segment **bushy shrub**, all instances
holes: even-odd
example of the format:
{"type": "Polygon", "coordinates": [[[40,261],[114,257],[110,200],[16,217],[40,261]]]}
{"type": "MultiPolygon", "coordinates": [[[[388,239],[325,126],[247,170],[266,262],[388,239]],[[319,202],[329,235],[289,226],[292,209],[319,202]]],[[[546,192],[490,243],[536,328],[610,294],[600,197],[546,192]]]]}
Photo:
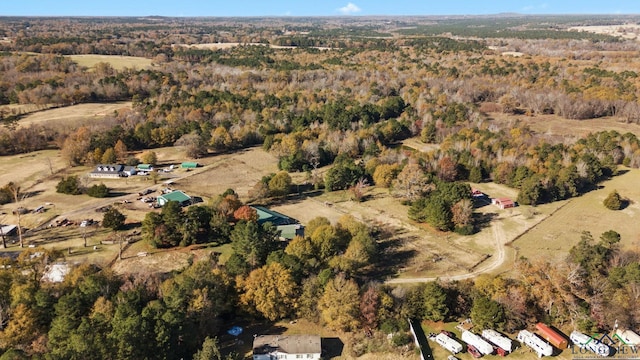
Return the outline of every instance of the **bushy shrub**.
{"type": "Polygon", "coordinates": [[[92,196],[90,197],[102,198],[107,197],[109,194],[109,189],[106,185],[102,184],[98,185],[94,185],[87,189],[87,195],[92,196]]]}
{"type": "Polygon", "coordinates": [[[55,190],[59,193],[74,195],[78,195],[82,193],[80,186],[79,180],[77,176],[71,176],[64,178],[58,183],[55,190]]]}
{"type": "Polygon", "coordinates": [[[622,207],[622,200],[620,196],[616,190],[612,191],[603,202],[604,206],[611,210],[620,210],[622,207]]]}

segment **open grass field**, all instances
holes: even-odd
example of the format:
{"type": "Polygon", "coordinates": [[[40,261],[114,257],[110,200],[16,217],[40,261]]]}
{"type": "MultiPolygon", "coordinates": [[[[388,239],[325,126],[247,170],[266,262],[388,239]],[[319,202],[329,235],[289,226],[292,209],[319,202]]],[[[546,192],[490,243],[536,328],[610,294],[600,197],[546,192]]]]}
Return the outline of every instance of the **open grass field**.
{"type": "Polygon", "coordinates": [[[131,68],[144,69],[152,66],[152,60],[146,58],[129,56],[109,55],[88,54],[84,55],[69,55],[68,57],[70,58],[79,65],[89,68],[93,68],[98,63],[109,63],[111,67],[117,70],[121,70],[125,68],[131,68]]]}
{"type": "Polygon", "coordinates": [[[556,115],[543,115],[527,116],[523,115],[517,116],[500,113],[490,113],[489,116],[495,121],[501,123],[518,123],[523,125],[527,125],[534,131],[541,134],[546,134],[551,136],[568,137],[572,139],[577,139],[589,134],[601,131],[605,131],[614,130],[620,133],[630,132],[640,137],[640,125],[632,123],[625,123],[618,118],[610,117],[582,120],[570,120],[562,118],[556,115]]]}
{"type": "Polygon", "coordinates": [[[569,249],[579,241],[583,231],[589,231],[597,242],[602,233],[609,230],[613,230],[621,234],[621,247],[626,248],[637,247],[640,243],[640,190],[638,186],[640,182],[640,169],[630,169],[629,171],[602,183],[602,188],[585,194],[580,197],[568,200],[565,205],[547,219],[513,242],[512,246],[517,252],[518,256],[523,256],[530,259],[539,258],[547,259],[551,261],[562,261],[568,253],[569,249]],[[623,210],[613,211],[604,207],[603,201],[609,193],[616,189],[621,196],[630,200],[629,206],[623,210]]]}
{"type": "Polygon", "coordinates": [[[66,129],[72,129],[98,121],[115,111],[131,108],[131,102],[114,102],[112,103],[93,103],[79,104],[71,106],[55,108],[34,112],[24,116],[18,123],[20,126],[39,125],[44,125],[66,129]]]}

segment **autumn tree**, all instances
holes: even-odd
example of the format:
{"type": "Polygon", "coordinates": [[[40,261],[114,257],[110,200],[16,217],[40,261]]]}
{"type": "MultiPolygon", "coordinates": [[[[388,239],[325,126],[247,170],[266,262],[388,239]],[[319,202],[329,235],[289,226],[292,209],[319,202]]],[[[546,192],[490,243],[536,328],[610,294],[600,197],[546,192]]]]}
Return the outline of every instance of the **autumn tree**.
{"type": "Polygon", "coordinates": [[[376,186],[383,187],[390,187],[393,181],[399,173],[399,164],[379,164],[375,169],[373,176],[373,180],[376,186]]]}
{"type": "Polygon", "coordinates": [[[452,220],[456,231],[462,234],[469,234],[473,232],[473,204],[471,200],[467,199],[462,199],[457,202],[453,205],[451,209],[452,215],[452,220]]]}
{"type": "Polygon", "coordinates": [[[87,127],[81,127],[66,138],[62,146],[62,156],[68,161],[71,166],[75,166],[83,163],[86,156],[90,148],[91,132],[87,127]]]}
{"type": "Polygon", "coordinates": [[[338,275],[326,285],[325,290],[322,296],[319,300],[318,307],[320,311],[322,319],[327,326],[333,329],[341,331],[351,331],[357,329],[360,324],[359,319],[360,308],[359,310],[360,299],[358,286],[353,280],[344,278],[344,275],[338,275]]]}
{"type": "Polygon", "coordinates": [[[279,263],[275,262],[254,270],[240,284],[242,291],[240,299],[242,303],[252,309],[254,309],[267,319],[273,321],[287,317],[295,311],[297,304],[297,287],[289,270],[279,263]]]}
{"type": "Polygon", "coordinates": [[[380,305],[380,298],[379,293],[375,286],[369,285],[366,291],[362,295],[360,302],[360,311],[362,319],[362,322],[366,329],[376,329],[378,326],[378,312],[380,305]]]}
{"type": "Polygon", "coordinates": [[[290,191],[292,180],[288,172],[282,171],[273,176],[268,183],[269,192],[273,196],[279,197],[282,196],[287,195],[290,191]]]}
{"type": "Polygon", "coordinates": [[[235,210],[233,215],[236,220],[238,221],[242,220],[249,221],[254,221],[254,222],[258,220],[258,213],[256,209],[252,207],[247,205],[244,205],[239,208],[235,210]]]}
{"type": "Polygon", "coordinates": [[[114,150],[117,160],[117,162],[121,163],[125,163],[127,156],[128,151],[127,147],[124,142],[120,139],[118,139],[118,140],[114,146],[114,150]]]}
{"type": "Polygon", "coordinates": [[[421,166],[414,163],[412,163],[407,165],[401,170],[393,184],[393,190],[400,196],[409,200],[415,200],[421,197],[431,189],[429,177],[425,173],[421,166]]]}
{"type": "Polygon", "coordinates": [[[114,164],[117,160],[116,152],[115,152],[113,148],[109,147],[104,152],[101,158],[101,163],[106,164],[114,164]]]}
{"type": "Polygon", "coordinates": [[[157,164],[158,160],[156,152],[152,151],[145,151],[141,156],[140,158],[143,163],[148,164],[154,165],[157,164]]]}
{"type": "Polygon", "coordinates": [[[193,158],[199,158],[207,154],[207,147],[205,142],[201,136],[196,132],[192,132],[181,137],[174,143],[174,146],[179,147],[183,147],[187,156],[193,158]]]}

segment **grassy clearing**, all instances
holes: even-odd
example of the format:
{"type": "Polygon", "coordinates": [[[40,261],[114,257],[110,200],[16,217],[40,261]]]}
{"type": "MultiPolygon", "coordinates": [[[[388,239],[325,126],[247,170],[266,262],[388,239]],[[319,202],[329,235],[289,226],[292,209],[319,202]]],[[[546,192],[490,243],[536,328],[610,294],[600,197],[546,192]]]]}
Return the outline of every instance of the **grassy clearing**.
{"type": "Polygon", "coordinates": [[[108,115],[112,114],[116,111],[127,110],[131,109],[131,102],[115,102],[111,103],[88,103],[56,108],[34,112],[27,115],[18,121],[19,126],[41,125],[45,125],[63,130],[70,130],[102,120],[108,115]]]}
{"type": "Polygon", "coordinates": [[[614,130],[620,133],[630,132],[640,137],[640,126],[637,124],[622,122],[620,118],[609,117],[581,120],[569,120],[556,115],[538,115],[532,116],[516,115],[512,115],[501,113],[490,113],[489,116],[492,120],[503,124],[507,123],[513,125],[517,124],[529,126],[532,130],[538,133],[561,138],[579,139],[591,133],[614,130]]]}
{"type": "Polygon", "coordinates": [[[636,187],[640,180],[640,169],[630,169],[627,173],[613,178],[601,184],[603,188],[587,193],[580,197],[572,199],[554,214],[514,242],[513,246],[517,251],[519,256],[523,256],[530,259],[541,258],[553,261],[562,261],[572,246],[579,242],[582,231],[589,231],[597,242],[602,233],[609,230],[614,230],[621,234],[623,248],[637,247],[639,241],[640,225],[637,220],[640,215],[640,188],[636,187]],[[603,200],[612,190],[616,190],[623,196],[630,200],[629,206],[625,209],[618,211],[609,210],[604,207],[603,200]]]}
{"type": "Polygon", "coordinates": [[[89,55],[69,55],[68,57],[70,58],[79,65],[89,68],[93,68],[97,63],[109,63],[114,69],[121,70],[127,68],[131,68],[144,69],[152,66],[152,60],[146,58],[129,56],[107,55],[87,54],[89,55]]]}

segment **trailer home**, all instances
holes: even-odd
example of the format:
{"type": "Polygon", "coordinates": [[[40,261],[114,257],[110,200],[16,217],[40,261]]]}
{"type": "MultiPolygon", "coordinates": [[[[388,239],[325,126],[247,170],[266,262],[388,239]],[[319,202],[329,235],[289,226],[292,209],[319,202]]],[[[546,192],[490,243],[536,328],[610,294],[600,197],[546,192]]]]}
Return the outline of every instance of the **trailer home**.
{"type": "Polygon", "coordinates": [[[493,346],[479,336],[469,331],[463,331],[461,337],[461,339],[465,342],[473,346],[484,355],[488,355],[493,353],[493,346]]]}
{"type": "Polygon", "coordinates": [[[526,345],[532,349],[537,353],[538,357],[546,356],[550,356],[553,354],[553,350],[552,346],[547,343],[543,340],[534,334],[526,330],[521,330],[517,336],[517,340],[526,345]]]}
{"type": "Polygon", "coordinates": [[[496,331],[491,329],[486,329],[482,331],[481,335],[490,342],[494,344],[507,352],[512,352],[512,340],[496,331]]]}
{"type": "Polygon", "coordinates": [[[570,340],[577,346],[583,349],[586,349],[591,351],[598,355],[605,357],[609,356],[611,352],[609,346],[601,342],[597,339],[586,335],[577,331],[573,331],[570,335],[570,340]]]}
{"type": "Polygon", "coordinates": [[[435,339],[436,343],[437,343],[444,348],[454,354],[456,354],[462,351],[464,346],[452,338],[443,333],[439,333],[441,334],[436,335],[435,339]]]}

